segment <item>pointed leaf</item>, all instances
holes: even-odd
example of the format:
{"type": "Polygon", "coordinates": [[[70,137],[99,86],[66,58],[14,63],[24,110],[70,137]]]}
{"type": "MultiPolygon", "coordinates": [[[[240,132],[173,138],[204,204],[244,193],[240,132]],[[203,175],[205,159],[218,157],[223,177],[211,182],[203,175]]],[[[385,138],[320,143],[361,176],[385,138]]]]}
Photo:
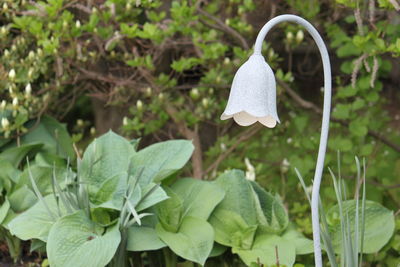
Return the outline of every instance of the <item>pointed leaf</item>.
{"type": "Polygon", "coordinates": [[[166,246],[166,244],[159,238],[155,229],[149,227],[139,226],[132,226],[128,228],[128,236],[127,251],[142,251],[157,250],[166,246]]]}
{"type": "Polygon", "coordinates": [[[165,230],[160,223],[156,226],[156,230],[161,240],[165,242],[171,250],[179,256],[183,258],[203,265],[210,254],[213,246],[214,238],[214,234],[213,229],[209,223],[201,219],[190,217],[185,217],[183,220],[178,232],[175,233],[165,230]]]}
{"type": "Polygon", "coordinates": [[[219,186],[217,184],[199,180],[197,179],[186,178],[184,179],[180,179],[171,186],[171,188],[174,192],[180,196],[183,201],[184,216],[188,216],[195,217],[207,220],[214,209],[222,200],[225,194],[224,190],[219,186]]]}
{"type": "Polygon", "coordinates": [[[140,183],[146,185],[151,182],[159,182],[182,168],[191,157],[194,147],[191,141],[185,140],[172,140],[151,145],[141,150],[132,157],[132,163],[133,169],[131,174],[135,174],[144,168],[140,183]]]}

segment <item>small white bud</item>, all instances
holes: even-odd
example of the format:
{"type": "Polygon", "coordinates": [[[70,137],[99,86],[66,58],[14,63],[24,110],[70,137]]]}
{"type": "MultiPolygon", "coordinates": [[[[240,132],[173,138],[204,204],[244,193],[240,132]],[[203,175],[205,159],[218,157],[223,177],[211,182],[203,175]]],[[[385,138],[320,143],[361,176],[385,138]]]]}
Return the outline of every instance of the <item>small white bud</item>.
{"type": "Polygon", "coordinates": [[[287,173],[287,170],[288,172],[290,165],[290,163],[285,157],[281,164],[281,172],[283,173],[287,173]]]}
{"type": "Polygon", "coordinates": [[[96,12],[98,11],[96,7],[93,7],[92,9],[92,13],[94,14],[98,13],[96,12]]]}
{"type": "Polygon", "coordinates": [[[7,58],[10,56],[10,53],[8,49],[5,49],[4,52],[4,57],[7,58]]]}
{"type": "Polygon", "coordinates": [[[84,125],[84,121],[82,119],[78,119],[77,121],[77,125],[80,127],[82,127],[84,125]]]}
{"type": "Polygon", "coordinates": [[[29,68],[28,73],[28,78],[32,78],[34,70],[33,68],[29,68]]]}
{"type": "Polygon", "coordinates": [[[25,93],[26,97],[30,97],[31,96],[32,88],[30,83],[28,83],[25,88],[25,93]]]}
{"type": "Polygon", "coordinates": [[[123,122],[122,122],[124,126],[128,125],[128,118],[127,117],[123,117],[123,122]]]}
{"type": "Polygon", "coordinates": [[[68,22],[64,20],[63,23],[62,27],[63,25],[63,28],[67,28],[68,26],[68,22]]]}
{"type": "Polygon", "coordinates": [[[125,7],[126,10],[129,11],[132,9],[132,4],[131,3],[127,3],[125,7]]]}
{"type": "Polygon", "coordinates": [[[164,98],[164,94],[162,93],[161,92],[158,96],[159,100],[161,100],[161,102],[164,98]]]}
{"type": "Polygon", "coordinates": [[[1,123],[3,129],[7,129],[9,125],[9,122],[7,118],[2,118],[1,123]]]}
{"type": "Polygon", "coordinates": [[[0,109],[3,110],[6,108],[6,104],[7,104],[5,100],[2,100],[0,105],[0,109]]]}
{"type": "Polygon", "coordinates": [[[224,59],[224,64],[227,65],[230,63],[230,58],[226,57],[224,59]]]}
{"type": "Polygon", "coordinates": [[[12,103],[13,107],[16,107],[14,108],[18,107],[18,101],[19,103],[18,98],[14,97],[12,103]]]}
{"type": "Polygon", "coordinates": [[[296,41],[297,43],[301,43],[303,41],[304,37],[304,32],[301,30],[299,30],[296,34],[296,41]]]}
{"type": "Polygon", "coordinates": [[[16,73],[14,69],[11,69],[9,73],[9,75],[8,75],[11,80],[14,80],[16,76],[16,73]]]}
{"type": "Polygon", "coordinates": [[[78,19],[75,24],[77,26],[75,27],[79,29],[81,27],[81,23],[78,19]]]}
{"type": "Polygon", "coordinates": [[[147,87],[146,90],[146,94],[147,96],[151,96],[152,94],[152,88],[151,87],[147,87]]]}
{"type": "Polygon", "coordinates": [[[202,100],[202,104],[204,108],[207,108],[209,104],[209,102],[208,98],[203,98],[202,100]]]}
{"type": "Polygon", "coordinates": [[[190,95],[193,100],[197,100],[199,97],[199,90],[196,88],[192,88],[191,93],[190,91],[190,95]]]}
{"type": "Polygon", "coordinates": [[[90,129],[90,133],[93,137],[96,133],[96,131],[95,127],[91,127],[90,129]]]}
{"type": "Polygon", "coordinates": [[[8,11],[8,4],[6,3],[4,3],[2,8],[4,12],[8,11]]]}
{"type": "Polygon", "coordinates": [[[6,35],[7,33],[7,28],[4,26],[2,26],[0,32],[2,35],[6,35]]]}
{"type": "Polygon", "coordinates": [[[143,102],[141,100],[137,100],[136,105],[137,108],[140,112],[143,108],[143,102]]]}
{"type": "Polygon", "coordinates": [[[286,35],[286,38],[289,44],[290,43],[293,41],[294,36],[292,32],[288,32],[286,35]]]}
{"type": "Polygon", "coordinates": [[[14,43],[11,47],[12,52],[13,51],[16,51],[17,49],[16,45],[14,43]]]}
{"type": "Polygon", "coordinates": [[[30,60],[34,59],[35,55],[34,51],[30,51],[28,55],[28,57],[30,60]]]}
{"type": "Polygon", "coordinates": [[[37,49],[37,54],[40,56],[44,55],[43,54],[43,50],[40,48],[37,49]]]}

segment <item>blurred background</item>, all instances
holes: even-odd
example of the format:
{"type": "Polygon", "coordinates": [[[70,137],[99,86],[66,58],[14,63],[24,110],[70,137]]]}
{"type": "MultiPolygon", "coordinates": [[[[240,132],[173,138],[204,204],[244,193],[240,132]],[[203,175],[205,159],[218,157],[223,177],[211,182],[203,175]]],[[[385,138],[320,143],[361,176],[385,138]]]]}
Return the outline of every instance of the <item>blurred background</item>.
{"type": "MultiPolygon", "coordinates": [[[[326,165],[337,171],[337,151],[340,151],[343,178],[348,179],[349,192],[354,192],[355,156],[365,158],[367,167],[367,198],[381,203],[396,212],[400,210],[400,2],[395,0],[286,0],[282,1],[262,0],[197,1],[123,0],[50,0],[44,1],[0,0],[0,114],[2,118],[0,145],[29,131],[25,123],[46,115],[54,117],[67,125],[78,151],[82,151],[91,140],[111,129],[129,138],[141,138],[141,147],[160,141],[171,139],[192,139],[196,149],[184,175],[210,180],[224,170],[234,168],[246,170],[249,178],[254,179],[270,191],[277,192],[282,196],[292,218],[305,234],[311,234],[310,210],[294,171],[296,166],[310,185],[315,166],[320,133],[323,87],[323,71],[319,52],[311,37],[302,27],[292,24],[281,24],[270,32],[264,43],[263,54],[275,73],[278,86],[277,92],[278,112],[281,122],[274,130],[259,126],[239,127],[232,121],[221,121],[219,118],[226,104],[233,76],[239,67],[250,55],[258,32],[268,20],[280,14],[291,13],[304,17],[316,27],[326,42],[331,58],[333,77],[332,118],[326,165]]],[[[400,226],[398,221],[398,230],[390,243],[379,254],[369,255],[368,262],[380,262],[389,267],[400,255],[400,226]]],[[[335,200],[330,177],[326,175],[321,191],[322,198],[327,205],[335,200]]]]}

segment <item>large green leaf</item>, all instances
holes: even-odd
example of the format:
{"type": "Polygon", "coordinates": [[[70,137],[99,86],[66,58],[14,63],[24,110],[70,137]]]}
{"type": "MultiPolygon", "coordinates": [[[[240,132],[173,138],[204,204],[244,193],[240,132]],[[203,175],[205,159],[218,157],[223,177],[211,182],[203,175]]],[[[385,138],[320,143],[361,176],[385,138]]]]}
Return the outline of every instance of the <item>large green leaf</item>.
{"type": "Polygon", "coordinates": [[[232,211],[238,214],[250,225],[254,225],[258,223],[256,209],[256,204],[255,199],[252,197],[253,193],[252,187],[248,180],[246,180],[244,172],[239,170],[231,170],[233,171],[228,171],[219,176],[215,182],[215,183],[225,190],[225,196],[221,203],[218,205],[215,211],[216,212],[223,209],[224,210],[232,211]]]}
{"type": "Polygon", "coordinates": [[[39,144],[35,143],[37,144],[25,144],[18,147],[12,147],[8,148],[1,153],[0,156],[0,161],[6,161],[10,162],[13,166],[17,168],[20,164],[22,160],[24,160],[26,156],[30,153],[36,152],[40,150],[43,146],[43,144],[39,144]]]}
{"type": "MultiPolygon", "coordinates": [[[[395,222],[393,212],[387,209],[378,203],[373,201],[365,201],[365,223],[364,242],[363,253],[374,253],[379,251],[390,239],[393,234],[395,227],[395,222]]],[[[328,211],[327,216],[328,223],[332,237],[332,243],[337,254],[341,252],[342,235],[341,232],[339,209],[337,204],[328,211]]],[[[355,228],[354,229],[355,223],[356,201],[354,200],[343,201],[343,212],[344,214],[348,213],[351,227],[352,236],[352,240],[354,240],[355,228]]],[[[359,236],[359,243],[358,247],[360,248],[361,230],[361,216],[362,212],[361,210],[362,206],[360,201],[359,206],[359,224],[360,222],[358,238],[359,236]]]]}
{"type": "MultiPolygon", "coordinates": [[[[122,196],[121,192],[125,190],[127,186],[126,181],[126,177],[123,173],[127,172],[130,164],[130,159],[135,152],[133,146],[124,138],[111,131],[95,140],[89,145],[85,152],[80,166],[79,173],[82,181],[89,185],[89,191],[90,199],[95,203],[100,204],[98,200],[96,200],[96,194],[101,190],[102,199],[107,202],[113,199],[112,202],[117,203],[122,203],[122,196]],[[106,191],[109,196],[105,197],[104,195],[106,191]],[[115,177],[120,177],[120,180],[115,177]],[[110,179],[113,181],[106,181],[110,179]]],[[[118,209],[122,207],[114,207],[118,209]]]]}
{"type": "Polygon", "coordinates": [[[128,228],[128,235],[127,250],[132,251],[142,251],[157,250],[166,246],[164,242],[160,240],[155,229],[149,227],[139,226],[132,226],[128,228]]]}
{"type": "Polygon", "coordinates": [[[256,208],[258,221],[260,225],[260,230],[269,233],[280,233],[284,231],[288,225],[289,219],[287,213],[278,194],[274,196],[270,193],[267,192],[256,183],[254,182],[250,182],[255,192],[254,196],[256,200],[256,208]]]}
{"type": "Polygon", "coordinates": [[[13,211],[19,213],[24,211],[28,209],[33,206],[36,202],[37,198],[33,192],[33,191],[29,189],[27,185],[25,185],[17,189],[10,194],[9,194],[8,198],[10,202],[11,208],[13,211]]]}
{"type": "Polygon", "coordinates": [[[47,116],[42,116],[38,125],[36,121],[31,121],[27,123],[26,127],[31,129],[28,133],[22,136],[20,141],[22,145],[23,144],[41,143],[44,144],[43,151],[54,154],[56,154],[64,158],[70,158],[71,162],[75,158],[75,154],[73,149],[72,140],[68,133],[67,129],[65,124],[62,124],[55,119],[51,117],[47,116]]]}
{"type": "Polygon", "coordinates": [[[11,191],[13,184],[17,182],[19,177],[20,171],[16,168],[8,161],[4,160],[0,160],[0,191],[4,190],[9,193],[11,191]]]}
{"type": "MultiPolygon", "coordinates": [[[[53,216],[51,216],[42,201],[39,201],[29,209],[16,217],[8,224],[9,229],[12,234],[23,240],[35,239],[39,239],[46,242],[50,229],[59,217],[57,205],[54,195],[49,195],[44,198],[45,203],[51,212],[52,212],[53,216]]],[[[63,216],[66,214],[66,211],[62,204],[60,204],[60,210],[63,216]]]]}
{"type": "Polygon", "coordinates": [[[16,188],[27,186],[32,190],[33,190],[29,172],[31,173],[33,179],[42,195],[53,194],[52,183],[53,172],[61,188],[64,188],[65,184],[65,180],[67,176],[66,166],[59,168],[61,167],[45,166],[31,165],[29,169],[27,168],[22,172],[19,178],[17,183],[16,188]]]}
{"type": "Polygon", "coordinates": [[[231,247],[236,247],[246,249],[250,249],[253,243],[254,238],[257,230],[257,225],[248,225],[246,221],[238,214],[232,211],[219,209],[211,215],[209,222],[213,226],[215,233],[215,241],[223,245],[231,247]]]}
{"type": "Polygon", "coordinates": [[[247,181],[243,172],[236,170],[228,171],[219,176],[215,183],[225,190],[225,197],[217,206],[211,215],[209,220],[215,230],[216,241],[221,244],[233,247],[239,247],[247,249],[252,246],[253,240],[258,224],[258,220],[256,208],[256,199],[251,184],[247,181]]]}
{"type": "Polygon", "coordinates": [[[137,174],[143,169],[142,176],[140,182],[142,185],[152,182],[159,182],[182,168],[191,157],[194,147],[191,141],[185,140],[172,140],[151,145],[141,150],[132,157],[132,164],[133,168],[131,174],[137,174]]]}
{"type": "Polygon", "coordinates": [[[152,206],[169,198],[165,191],[158,185],[153,183],[149,183],[151,184],[146,185],[144,189],[142,191],[142,197],[143,199],[139,202],[135,208],[138,212],[148,208],[152,206]]]}
{"type": "Polygon", "coordinates": [[[110,178],[105,180],[96,191],[96,193],[92,195],[91,199],[93,203],[99,207],[109,208],[118,210],[122,208],[124,197],[126,192],[127,182],[127,172],[122,172],[110,178]]]}
{"type": "Polygon", "coordinates": [[[186,178],[184,179],[180,179],[171,186],[171,189],[177,194],[178,194],[183,201],[183,212],[184,216],[188,216],[195,217],[207,220],[217,204],[221,202],[224,197],[225,193],[223,189],[219,186],[217,184],[199,180],[197,179],[186,178]]]}
{"type": "Polygon", "coordinates": [[[155,206],[157,212],[158,218],[160,222],[166,230],[173,232],[177,232],[180,226],[182,220],[183,214],[183,202],[181,198],[173,191],[167,187],[165,189],[169,197],[168,199],[160,203],[155,206]]]}
{"type": "Polygon", "coordinates": [[[313,252],[313,241],[303,236],[302,233],[298,232],[293,225],[289,225],[281,237],[295,246],[296,250],[296,254],[299,255],[308,254],[313,252]]]}
{"type": "Polygon", "coordinates": [[[110,262],[116,251],[121,240],[121,236],[117,225],[110,228],[103,234],[104,229],[95,225],[90,219],[88,219],[83,211],[79,211],[73,214],[65,216],[58,220],[53,226],[50,231],[46,248],[49,262],[52,267],[100,267],[105,266],[110,262]]]}
{"type": "Polygon", "coordinates": [[[156,230],[161,240],[165,242],[171,250],[179,256],[183,258],[203,265],[210,254],[213,246],[214,238],[214,231],[210,224],[204,220],[190,216],[184,218],[178,232],[171,232],[167,230],[160,224],[156,225],[156,230]]]}
{"type": "Polygon", "coordinates": [[[6,198],[4,202],[1,204],[0,209],[0,225],[3,222],[7,215],[10,208],[10,204],[7,198],[6,198]]]}
{"type": "Polygon", "coordinates": [[[243,261],[249,266],[253,262],[259,262],[264,265],[269,266],[276,265],[279,261],[279,264],[289,267],[293,266],[295,261],[296,253],[296,249],[294,245],[289,241],[285,240],[277,235],[272,235],[265,234],[257,236],[251,249],[232,248],[232,252],[238,254],[243,261]]]}

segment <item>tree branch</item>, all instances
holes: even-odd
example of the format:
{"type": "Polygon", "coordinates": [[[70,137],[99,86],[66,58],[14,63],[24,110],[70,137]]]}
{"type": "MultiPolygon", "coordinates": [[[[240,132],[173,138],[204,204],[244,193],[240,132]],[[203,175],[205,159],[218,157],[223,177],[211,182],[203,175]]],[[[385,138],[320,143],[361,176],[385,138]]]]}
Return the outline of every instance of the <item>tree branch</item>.
{"type": "MultiPolygon", "coordinates": [[[[292,89],[291,89],[289,85],[283,81],[279,79],[277,79],[277,83],[281,86],[294,101],[302,107],[306,109],[310,109],[314,111],[319,114],[322,114],[322,110],[317,106],[313,103],[305,100],[300,96],[292,89]]],[[[400,145],[397,144],[386,138],[386,137],[379,133],[373,130],[368,130],[368,135],[369,135],[375,138],[392,148],[398,152],[400,152],[400,145]]],[[[349,122],[331,116],[331,121],[340,123],[341,125],[345,126],[349,126],[349,122]]]]}

